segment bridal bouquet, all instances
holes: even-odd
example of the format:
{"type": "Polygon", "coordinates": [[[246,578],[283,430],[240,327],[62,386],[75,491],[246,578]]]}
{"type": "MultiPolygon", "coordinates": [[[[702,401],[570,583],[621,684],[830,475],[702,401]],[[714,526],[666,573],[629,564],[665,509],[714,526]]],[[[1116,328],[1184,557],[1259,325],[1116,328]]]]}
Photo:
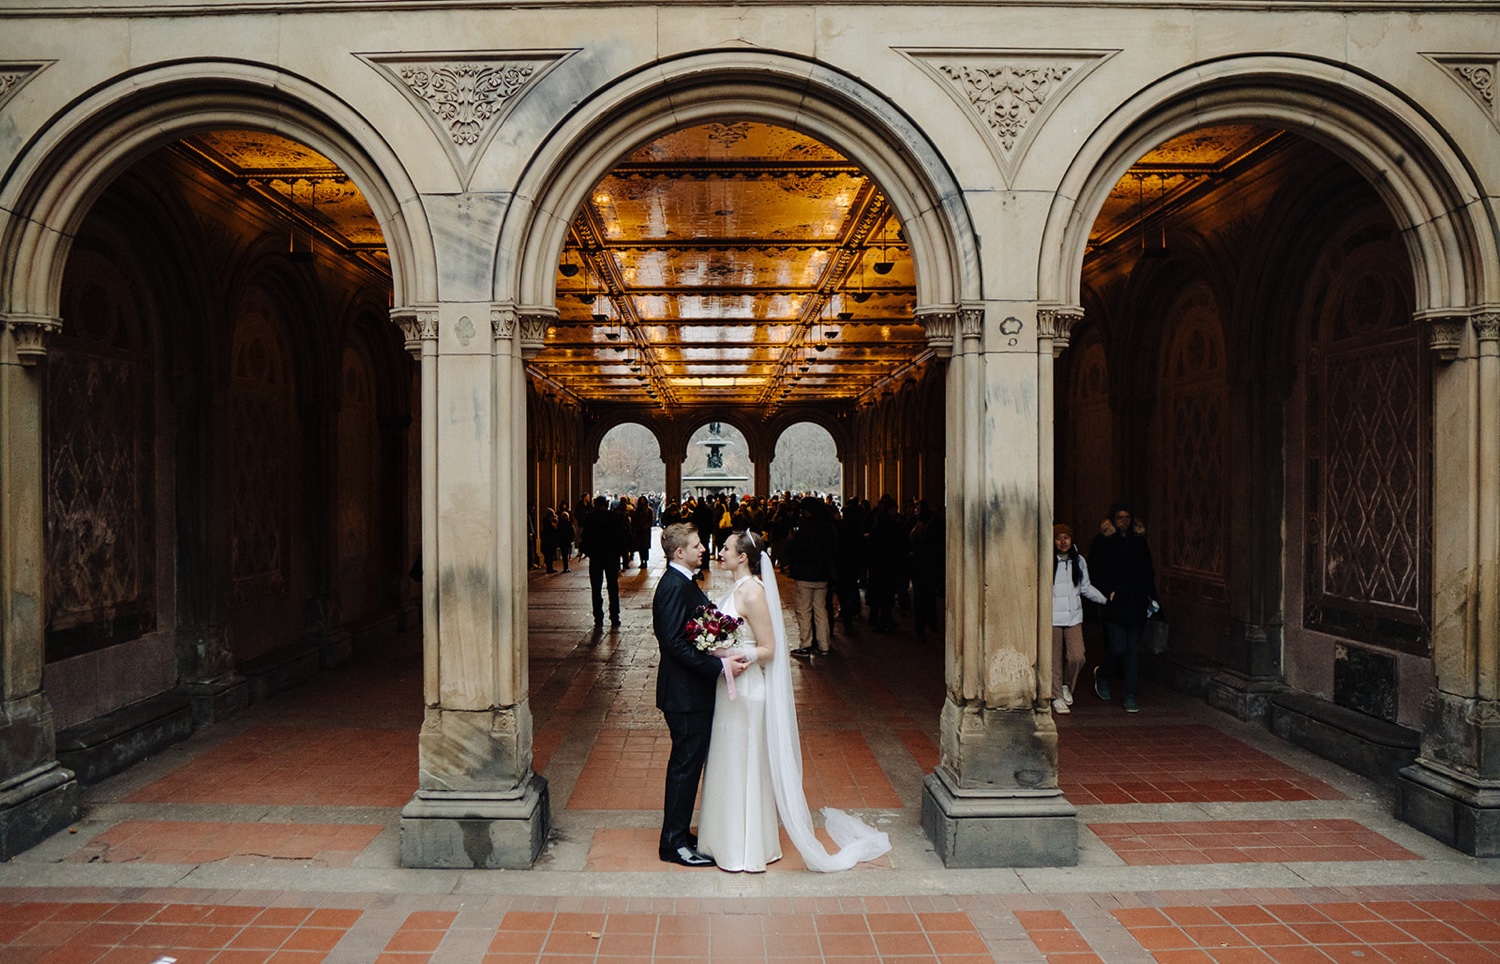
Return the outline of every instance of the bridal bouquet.
{"type": "Polygon", "coordinates": [[[693,618],[688,621],[685,627],[687,637],[696,649],[705,652],[731,647],[737,642],[738,630],[744,621],[707,605],[699,607],[693,618]]]}
{"type": "MultiPolygon", "coordinates": [[[[699,607],[693,618],[686,623],[685,630],[687,638],[696,649],[706,653],[734,646],[738,640],[738,630],[744,621],[720,611],[711,606],[705,605],[699,607]]],[[[727,658],[724,658],[723,672],[726,682],[726,694],[731,701],[737,698],[734,676],[727,658]]]]}

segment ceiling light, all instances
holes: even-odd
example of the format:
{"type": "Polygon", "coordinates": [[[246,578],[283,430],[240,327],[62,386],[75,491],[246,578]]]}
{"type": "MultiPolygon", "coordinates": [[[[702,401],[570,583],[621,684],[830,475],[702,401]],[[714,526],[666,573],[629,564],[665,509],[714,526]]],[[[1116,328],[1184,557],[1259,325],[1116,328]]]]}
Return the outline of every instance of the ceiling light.
{"type": "Polygon", "coordinates": [[[862,304],[868,301],[871,297],[873,293],[868,291],[861,291],[850,294],[850,297],[854,302],[862,304]]]}
{"type": "Polygon", "coordinates": [[[877,274],[884,275],[888,274],[894,269],[894,263],[890,261],[881,261],[873,264],[872,268],[877,274]]]}
{"type": "MultiPolygon", "coordinates": [[[[593,322],[597,324],[604,324],[608,322],[608,316],[603,313],[593,313],[592,318],[593,322]]],[[[612,333],[607,332],[605,337],[612,337],[612,333]]]]}
{"type": "Polygon", "coordinates": [[[842,321],[848,321],[852,319],[853,315],[853,311],[841,311],[837,313],[838,319],[842,321]]]}
{"type": "Polygon", "coordinates": [[[823,352],[827,350],[828,346],[825,341],[820,341],[815,344],[814,348],[818,352],[823,352]]]}
{"type": "MultiPolygon", "coordinates": [[[[832,339],[837,338],[839,334],[839,329],[830,327],[832,328],[825,329],[824,334],[825,339],[832,339]]],[[[843,313],[839,316],[843,319],[843,313]]]]}
{"type": "Polygon", "coordinates": [[[594,304],[596,297],[592,292],[586,292],[576,295],[577,300],[584,305],[590,305],[594,304]]]}

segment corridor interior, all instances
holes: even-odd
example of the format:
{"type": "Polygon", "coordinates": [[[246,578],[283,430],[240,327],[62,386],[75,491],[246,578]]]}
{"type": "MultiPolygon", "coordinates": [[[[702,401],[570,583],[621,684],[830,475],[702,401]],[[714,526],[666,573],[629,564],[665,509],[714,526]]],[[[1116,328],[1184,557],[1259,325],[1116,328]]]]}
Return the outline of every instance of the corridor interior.
{"type": "MultiPolygon", "coordinates": [[[[423,665],[417,639],[369,652],[86,791],[83,818],[73,827],[0,867],[0,943],[5,961],[196,961],[500,962],[636,960],[978,962],[1500,961],[1500,891],[1493,862],[1465,857],[1391,818],[1388,790],[1191,700],[1147,685],[1135,717],[1085,691],[1059,725],[1061,787],[1080,812],[1077,868],[945,870],[920,827],[921,780],[936,764],[943,656],[937,645],[919,646],[904,615],[896,632],[836,631],[832,657],[795,667],[808,803],[856,809],[891,834],[891,854],[843,875],[805,873],[793,848],[764,875],[739,875],[665,865],[654,854],[668,735],[653,701],[657,649],[650,631],[651,591],[664,566],[657,547],[648,566],[622,575],[623,626],[593,632],[585,567],[530,577],[530,685],[536,768],[550,781],[552,834],[533,872],[404,870],[398,867],[399,812],[415,790],[423,665]]],[[[706,587],[717,598],[729,584],[717,570],[706,587]]]]}

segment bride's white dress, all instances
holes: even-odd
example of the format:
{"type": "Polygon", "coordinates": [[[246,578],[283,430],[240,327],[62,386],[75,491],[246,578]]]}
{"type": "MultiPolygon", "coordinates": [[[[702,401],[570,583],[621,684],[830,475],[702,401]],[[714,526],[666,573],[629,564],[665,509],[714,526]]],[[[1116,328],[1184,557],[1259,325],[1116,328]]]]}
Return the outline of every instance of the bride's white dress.
{"type": "MultiPolygon", "coordinates": [[[[760,871],[781,856],[777,827],[778,819],[809,870],[823,872],[845,871],[860,862],[877,859],[892,849],[888,835],[853,815],[831,807],[823,807],[824,827],[835,846],[832,854],[816,836],[802,784],[802,760],[785,627],[771,557],[761,556],[760,573],[773,633],[771,658],[747,668],[736,680],[737,700],[728,700],[726,681],[720,678],[704,780],[699,825],[699,848],[726,870],[760,871]]],[[[732,591],[718,608],[736,616],[732,591]]],[[[747,623],[742,629],[742,646],[750,631],[747,623]]]]}
{"type": "MultiPolygon", "coordinates": [[[[724,676],[719,677],[709,754],[704,775],[698,835],[700,851],[713,857],[723,870],[760,872],[782,856],[779,842],[778,822],[766,736],[766,679],[763,667],[754,663],[735,679],[737,698],[730,701],[724,676]]],[[[724,613],[738,617],[733,590],[717,607],[724,613]]],[[[740,648],[754,648],[748,623],[740,628],[740,648]]],[[[736,589],[752,576],[746,576],[735,585],[736,589]]]]}

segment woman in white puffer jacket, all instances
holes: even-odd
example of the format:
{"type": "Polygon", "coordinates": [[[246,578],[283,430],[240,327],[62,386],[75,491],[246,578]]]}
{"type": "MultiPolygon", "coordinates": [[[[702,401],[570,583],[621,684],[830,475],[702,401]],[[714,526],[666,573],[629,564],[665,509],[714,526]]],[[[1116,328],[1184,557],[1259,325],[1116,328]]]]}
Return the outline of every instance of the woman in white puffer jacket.
{"type": "Polygon", "coordinates": [[[1055,563],[1053,588],[1052,703],[1054,713],[1070,714],[1076,680],[1084,665],[1085,657],[1081,623],[1083,618],[1082,599],[1086,598],[1101,605],[1107,600],[1090,582],[1086,561],[1073,544],[1071,528],[1063,523],[1054,526],[1055,563]]]}

